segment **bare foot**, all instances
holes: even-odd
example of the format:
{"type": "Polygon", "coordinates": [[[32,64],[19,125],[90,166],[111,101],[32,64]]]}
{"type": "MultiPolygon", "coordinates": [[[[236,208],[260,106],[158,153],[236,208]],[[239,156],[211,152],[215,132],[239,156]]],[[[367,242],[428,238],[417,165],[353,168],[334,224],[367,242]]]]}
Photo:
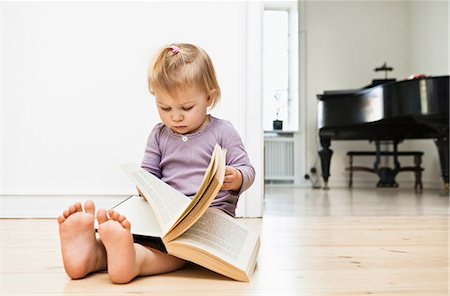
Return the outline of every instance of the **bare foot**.
{"type": "Polygon", "coordinates": [[[92,272],[106,269],[106,252],[101,242],[96,239],[94,224],[95,204],[91,201],[86,201],[84,207],[85,211],[84,213],[80,202],[71,206],[66,210],[58,218],[61,247],[64,266],[67,274],[73,279],[79,279],[84,277],[88,274],[92,272]]]}
{"type": "Polygon", "coordinates": [[[109,219],[105,210],[99,210],[97,214],[97,218],[99,225],[99,235],[106,249],[108,265],[108,272],[110,279],[113,283],[121,284],[128,283],[138,275],[140,271],[136,258],[136,252],[132,235],[130,231],[130,223],[124,216],[113,210],[109,210],[109,219]]]}
{"type": "Polygon", "coordinates": [[[133,237],[130,231],[131,225],[126,217],[113,210],[108,210],[109,218],[105,210],[99,210],[97,213],[97,219],[99,224],[98,229],[100,237],[106,249],[107,255],[107,262],[109,278],[113,283],[122,284],[129,282],[138,276],[159,274],[177,270],[185,266],[185,261],[165,253],[134,243],[133,237]]]}

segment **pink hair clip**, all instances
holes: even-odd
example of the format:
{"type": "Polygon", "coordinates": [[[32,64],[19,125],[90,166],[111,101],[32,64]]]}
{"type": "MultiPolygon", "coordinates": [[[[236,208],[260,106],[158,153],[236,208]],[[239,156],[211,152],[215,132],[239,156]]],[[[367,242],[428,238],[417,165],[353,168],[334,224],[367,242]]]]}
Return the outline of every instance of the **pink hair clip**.
{"type": "Polygon", "coordinates": [[[173,53],[176,54],[180,51],[180,48],[174,45],[170,46],[170,48],[171,48],[173,53]]]}

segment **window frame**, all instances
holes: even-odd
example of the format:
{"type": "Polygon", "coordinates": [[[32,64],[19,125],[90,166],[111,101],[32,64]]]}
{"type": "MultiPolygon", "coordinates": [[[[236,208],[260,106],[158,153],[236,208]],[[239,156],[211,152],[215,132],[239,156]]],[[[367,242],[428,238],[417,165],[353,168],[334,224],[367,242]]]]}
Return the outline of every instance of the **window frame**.
{"type": "MultiPolygon", "coordinates": [[[[288,86],[287,103],[288,113],[287,124],[289,124],[289,128],[283,127],[282,131],[295,132],[301,132],[300,111],[300,100],[299,83],[300,79],[299,62],[300,57],[299,42],[299,15],[298,6],[296,1],[264,1],[264,12],[269,10],[272,11],[283,11],[288,12],[288,86]]],[[[265,91],[264,84],[262,84],[263,92],[265,91]]],[[[264,67],[264,61],[262,66],[264,67]]],[[[272,129],[268,131],[273,131],[272,129]]]]}

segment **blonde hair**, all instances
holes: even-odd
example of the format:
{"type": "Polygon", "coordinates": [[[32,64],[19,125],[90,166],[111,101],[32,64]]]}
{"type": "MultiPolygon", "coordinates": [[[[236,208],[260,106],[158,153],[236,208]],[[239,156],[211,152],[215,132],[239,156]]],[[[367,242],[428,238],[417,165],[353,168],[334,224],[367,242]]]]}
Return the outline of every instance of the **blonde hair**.
{"type": "Polygon", "coordinates": [[[217,82],[215,71],[211,60],[207,53],[199,47],[191,44],[183,43],[172,44],[161,49],[157,54],[149,69],[148,80],[148,86],[151,94],[155,95],[155,92],[161,91],[171,96],[176,96],[177,92],[187,87],[194,87],[201,91],[211,95],[214,107],[220,98],[220,88],[217,82]]]}

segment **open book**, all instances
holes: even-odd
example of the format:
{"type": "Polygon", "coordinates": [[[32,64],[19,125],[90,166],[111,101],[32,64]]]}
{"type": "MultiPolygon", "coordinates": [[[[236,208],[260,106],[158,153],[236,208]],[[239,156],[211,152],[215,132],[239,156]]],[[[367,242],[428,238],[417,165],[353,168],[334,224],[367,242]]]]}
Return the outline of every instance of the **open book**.
{"type": "Polygon", "coordinates": [[[135,164],[127,164],[122,167],[131,178],[143,196],[130,196],[113,208],[125,216],[131,223],[131,231],[136,242],[155,248],[172,255],[197,264],[233,279],[241,281],[249,281],[255,267],[257,254],[259,250],[259,235],[219,209],[208,208],[219,191],[223,182],[225,170],[225,151],[216,145],[210,162],[196,195],[191,199],[135,164]]]}

